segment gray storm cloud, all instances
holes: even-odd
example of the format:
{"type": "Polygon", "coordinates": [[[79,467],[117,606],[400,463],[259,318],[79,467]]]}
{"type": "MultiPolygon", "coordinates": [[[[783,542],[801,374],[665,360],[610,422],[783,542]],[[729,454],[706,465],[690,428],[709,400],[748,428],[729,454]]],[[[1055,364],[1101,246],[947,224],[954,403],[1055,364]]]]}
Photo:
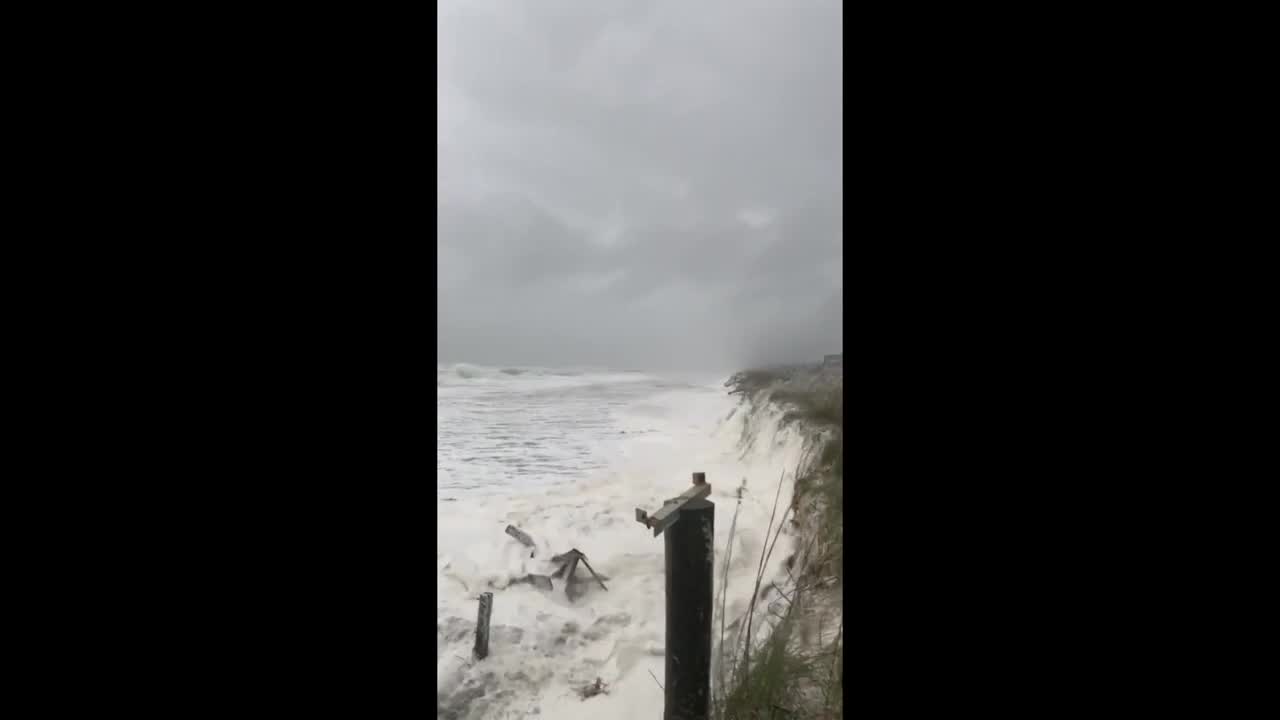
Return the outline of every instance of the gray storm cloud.
{"type": "Polygon", "coordinates": [[[676,0],[443,0],[438,7],[438,353],[441,361],[495,364],[595,364],[626,368],[734,368],[760,363],[815,359],[842,348],[842,124],[841,5],[826,1],[676,0]]]}

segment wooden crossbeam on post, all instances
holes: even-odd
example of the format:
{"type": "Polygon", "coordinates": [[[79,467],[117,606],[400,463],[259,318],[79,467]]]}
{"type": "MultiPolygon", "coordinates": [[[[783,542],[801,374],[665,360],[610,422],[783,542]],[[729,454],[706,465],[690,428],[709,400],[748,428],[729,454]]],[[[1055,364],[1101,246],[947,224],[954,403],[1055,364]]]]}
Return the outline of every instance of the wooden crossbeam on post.
{"type": "Polygon", "coordinates": [[[705,473],[695,473],[695,476],[703,476],[703,482],[699,483],[695,482],[694,486],[679,496],[665,501],[663,507],[651,515],[639,507],[635,511],[637,521],[653,529],[654,538],[659,535],[678,518],[679,510],[690,501],[707,497],[710,492],[710,486],[705,483],[705,473]]]}

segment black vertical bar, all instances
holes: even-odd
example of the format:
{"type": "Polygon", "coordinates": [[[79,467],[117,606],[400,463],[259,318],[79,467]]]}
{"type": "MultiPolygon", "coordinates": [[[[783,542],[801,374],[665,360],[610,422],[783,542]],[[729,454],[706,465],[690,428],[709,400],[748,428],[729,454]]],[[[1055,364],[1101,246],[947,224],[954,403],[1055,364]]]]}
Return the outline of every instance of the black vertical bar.
{"type": "Polygon", "coordinates": [[[477,622],[473,655],[476,660],[483,660],[489,655],[489,636],[493,597],[492,592],[485,592],[480,595],[479,600],[478,618],[477,622]]]}
{"type": "Polygon", "coordinates": [[[689,501],[680,510],[678,519],[665,530],[666,598],[666,647],[664,720],[706,720],[709,713],[714,540],[714,503],[704,499],[689,501]]]}

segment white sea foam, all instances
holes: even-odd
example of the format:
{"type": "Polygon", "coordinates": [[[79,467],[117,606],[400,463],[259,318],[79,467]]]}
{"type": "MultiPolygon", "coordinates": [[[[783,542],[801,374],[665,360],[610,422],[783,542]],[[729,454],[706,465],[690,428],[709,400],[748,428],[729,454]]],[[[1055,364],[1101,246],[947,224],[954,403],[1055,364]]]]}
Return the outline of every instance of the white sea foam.
{"type": "MultiPolygon", "coordinates": [[[[726,542],[743,478],[747,488],[738,516],[728,584],[726,626],[747,611],[774,498],[782,482],[776,525],[791,498],[794,470],[801,458],[802,440],[793,430],[779,430],[775,413],[740,409],[718,380],[662,378],[635,373],[453,365],[438,367],[438,425],[437,686],[438,716],[470,720],[539,716],[561,720],[660,717],[664,696],[653,678],[663,679],[664,614],[663,541],[635,521],[634,508],[656,510],[664,500],[688,489],[692,471],[706,471],[716,509],[716,582],[717,614],[726,542]],[[578,547],[607,584],[570,604],[559,581],[551,593],[509,581],[529,573],[549,573],[551,555],[578,547]],[[470,661],[478,592],[494,592],[490,657],[479,664],[470,661]],[[516,525],[535,539],[537,556],[502,532],[507,524],[516,525]],[[609,693],[584,700],[575,691],[600,677],[609,693]]],[[[779,577],[793,541],[785,531],[766,568],[766,578],[779,577]]]]}

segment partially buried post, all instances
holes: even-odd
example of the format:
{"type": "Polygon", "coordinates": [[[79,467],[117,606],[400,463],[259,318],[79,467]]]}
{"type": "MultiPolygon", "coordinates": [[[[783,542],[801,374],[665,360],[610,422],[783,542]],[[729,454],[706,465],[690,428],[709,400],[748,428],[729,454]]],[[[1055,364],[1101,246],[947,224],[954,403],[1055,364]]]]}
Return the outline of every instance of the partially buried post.
{"type": "Polygon", "coordinates": [[[476,660],[484,660],[489,654],[489,634],[493,600],[493,593],[484,591],[479,597],[478,617],[475,636],[475,643],[472,657],[476,660]]]}

